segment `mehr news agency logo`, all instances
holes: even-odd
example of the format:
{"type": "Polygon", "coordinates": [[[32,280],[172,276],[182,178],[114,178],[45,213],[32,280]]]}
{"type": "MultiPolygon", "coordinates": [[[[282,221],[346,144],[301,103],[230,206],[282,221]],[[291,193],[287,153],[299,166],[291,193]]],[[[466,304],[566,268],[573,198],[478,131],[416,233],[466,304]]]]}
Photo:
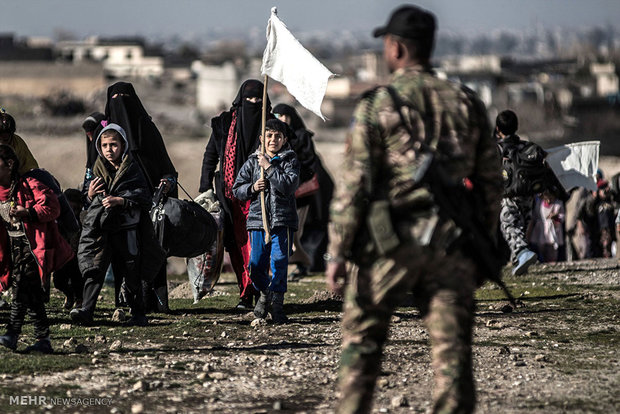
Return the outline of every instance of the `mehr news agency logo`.
{"type": "Polygon", "coordinates": [[[112,398],[106,398],[86,397],[82,398],[76,397],[49,397],[41,395],[18,395],[16,396],[9,396],[9,405],[26,406],[110,406],[112,403],[112,398]]]}

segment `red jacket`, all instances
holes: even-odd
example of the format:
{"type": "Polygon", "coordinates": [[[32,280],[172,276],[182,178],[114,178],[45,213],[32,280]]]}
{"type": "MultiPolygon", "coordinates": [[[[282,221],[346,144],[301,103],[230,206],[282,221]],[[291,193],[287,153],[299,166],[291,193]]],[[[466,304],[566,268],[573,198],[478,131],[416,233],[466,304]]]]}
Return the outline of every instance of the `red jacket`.
{"type": "MultiPolygon", "coordinates": [[[[56,195],[46,186],[36,179],[28,177],[19,179],[17,193],[17,203],[29,209],[31,217],[36,219],[24,221],[25,232],[33,253],[39,266],[41,281],[43,286],[47,286],[47,277],[54,271],[60,268],[70,260],[74,254],[70,246],[65,239],[61,236],[55,219],[59,216],[60,206],[56,195]]],[[[9,285],[9,278],[11,271],[11,257],[8,234],[4,225],[0,219],[0,291],[7,289],[9,285]]]]}

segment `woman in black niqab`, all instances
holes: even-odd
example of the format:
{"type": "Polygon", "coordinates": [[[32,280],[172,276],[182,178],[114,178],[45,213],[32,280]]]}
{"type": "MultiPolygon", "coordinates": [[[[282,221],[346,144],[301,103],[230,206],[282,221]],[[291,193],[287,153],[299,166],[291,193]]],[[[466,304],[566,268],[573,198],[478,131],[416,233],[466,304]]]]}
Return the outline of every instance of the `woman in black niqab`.
{"type": "MultiPolygon", "coordinates": [[[[178,190],[176,184],[178,175],[167,152],[163,139],[160,133],[142,104],[131,83],[118,82],[108,87],[105,114],[108,121],[119,125],[126,131],[130,154],[143,172],[152,195],[160,184],[164,184],[164,193],[171,197],[178,198],[178,190]]],[[[164,264],[152,282],[143,281],[144,306],[147,312],[157,311],[169,313],[167,283],[166,264],[164,264]]]]}
{"type": "MultiPolygon", "coordinates": [[[[310,179],[316,174],[319,184],[319,189],[316,193],[296,200],[298,208],[308,207],[307,213],[302,215],[307,218],[302,225],[300,221],[300,230],[295,236],[296,241],[301,243],[302,250],[308,254],[310,260],[309,264],[299,260],[298,268],[289,274],[289,280],[295,280],[311,271],[318,272],[326,270],[323,255],[326,251],[328,239],[329,208],[333,194],[334,183],[329,173],[324,167],[320,157],[315,151],[313,140],[314,133],[306,129],[304,122],[295,108],[286,104],[279,104],[274,107],[273,112],[279,119],[286,119],[281,115],[286,115],[289,125],[294,132],[294,136],[289,141],[291,146],[296,153],[301,164],[300,183],[310,179]]],[[[295,257],[295,253],[288,262],[292,264],[295,257]]]]}
{"type": "Polygon", "coordinates": [[[177,197],[176,179],[178,175],[167,152],[163,138],[139,99],[132,84],[125,82],[117,82],[109,87],[107,91],[107,100],[105,110],[105,114],[108,121],[118,124],[126,131],[130,151],[146,177],[152,194],[163,179],[171,183],[168,196],[177,197]]]}
{"type": "MultiPolygon", "coordinates": [[[[204,154],[199,191],[204,192],[215,188],[215,193],[224,211],[224,243],[237,278],[240,294],[239,309],[251,309],[254,297],[259,293],[253,288],[248,271],[250,252],[250,247],[246,224],[249,202],[242,202],[234,197],[232,189],[237,173],[248,158],[258,148],[262,125],[263,83],[257,80],[246,80],[241,86],[229,110],[222,113],[211,120],[212,133],[204,154]]],[[[270,100],[266,98],[266,119],[272,119],[270,100]]]]}

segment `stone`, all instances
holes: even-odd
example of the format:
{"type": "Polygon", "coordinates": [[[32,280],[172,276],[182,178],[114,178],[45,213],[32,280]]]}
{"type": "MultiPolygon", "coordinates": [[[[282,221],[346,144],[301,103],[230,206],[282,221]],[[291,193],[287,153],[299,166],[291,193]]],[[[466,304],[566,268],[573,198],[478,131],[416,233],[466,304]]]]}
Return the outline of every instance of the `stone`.
{"type": "Polygon", "coordinates": [[[133,385],[132,390],[134,392],[142,391],[142,392],[147,390],[148,388],[148,384],[145,382],[141,380],[140,380],[133,385]]]}
{"type": "Polygon", "coordinates": [[[59,327],[60,330],[70,330],[72,326],[71,324],[61,324],[59,327]]]}
{"type": "Polygon", "coordinates": [[[407,398],[403,395],[399,395],[394,397],[391,399],[391,407],[395,409],[401,407],[408,407],[409,405],[407,398]]]}
{"type": "Polygon", "coordinates": [[[208,374],[210,378],[214,379],[221,380],[226,378],[226,374],[222,372],[213,372],[209,374],[208,374]]]}
{"type": "Polygon", "coordinates": [[[143,411],[144,413],[144,407],[142,403],[134,403],[133,405],[132,403],[131,412],[133,414],[141,414],[143,411]]]}
{"type": "Polygon", "coordinates": [[[119,308],[115,310],[112,317],[112,321],[117,322],[124,322],[128,319],[124,310],[119,308]]]}
{"type": "Polygon", "coordinates": [[[110,351],[117,351],[122,349],[123,348],[123,344],[121,340],[115,340],[110,346],[110,351]]]}
{"type": "Polygon", "coordinates": [[[77,345],[77,341],[75,338],[71,337],[63,343],[63,347],[67,348],[71,348],[77,345]]]}
{"type": "Polygon", "coordinates": [[[380,378],[377,382],[377,386],[380,388],[388,388],[388,387],[390,384],[388,379],[386,378],[380,378]]]}
{"type": "Polygon", "coordinates": [[[94,340],[95,343],[103,344],[107,343],[107,338],[103,335],[95,335],[94,340]]]}
{"type": "Polygon", "coordinates": [[[267,325],[267,321],[263,318],[256,318],[251,322],[250,326],[255,328],[258,327],[267,325]]]}

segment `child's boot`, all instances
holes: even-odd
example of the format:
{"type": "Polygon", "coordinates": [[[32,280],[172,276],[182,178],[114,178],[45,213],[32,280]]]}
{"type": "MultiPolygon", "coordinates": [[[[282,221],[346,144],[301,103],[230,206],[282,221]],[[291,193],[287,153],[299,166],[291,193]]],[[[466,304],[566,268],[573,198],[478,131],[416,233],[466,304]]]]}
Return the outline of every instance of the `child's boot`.
{"type": "Polygon", "coordinates": [[[284,296],[284,292],[272,292],[271,312],[272,318],[274,324],[283,324],[288,322],[288,319],[284,312],[283,308],[284,296]]]}
{"type": "Polygon", "coordinates": [[[37,352],[45,354],[49,354],[53,353],[53,350],[49,337],[38,339],[37,339],[35,343],[32,345],[27,347],[26,350],[27,353],[32,352],[37,352]]]}
{"type": "Polygon", "coordinates": [[[271,291],[267,289],[260,291],[260,296],[254,308],[254,315],[258,318],[264,319],[267,315],[269,303],[271,302],[271,291]]]}
{"type": "Polygon", "coordinates": [[[7,334],[0,336],[0,345],[1,345],[14,351],[18,348],[17,347],[18,336],[7,333],[7,334]]]}

